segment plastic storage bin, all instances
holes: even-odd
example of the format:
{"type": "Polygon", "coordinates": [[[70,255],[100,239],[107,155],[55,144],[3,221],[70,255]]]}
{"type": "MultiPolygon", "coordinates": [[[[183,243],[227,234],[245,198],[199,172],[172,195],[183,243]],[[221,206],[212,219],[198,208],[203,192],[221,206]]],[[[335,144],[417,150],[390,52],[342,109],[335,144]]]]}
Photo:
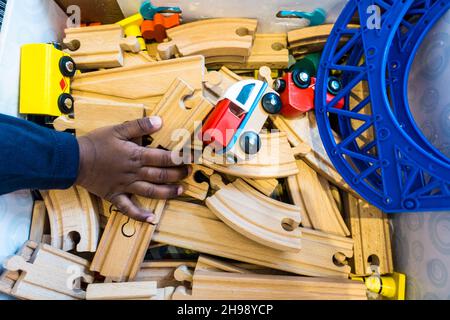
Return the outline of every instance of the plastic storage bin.
{"type": "MultiPolygon", "coordinates": [[[[394,240],[394,263],[396,271],[407,273],[407,298],[412,299],[450,299],[450,212],[437,213],[391,214],[394,240]]],[[[450,80],[450,13],[447,13],[430,32],[420,50],[410,75],[409,89],[411,110],[427,138],[448,157],[450,129],[449,121],[450,113],[450,93],[445,87],[450,80]],[[427,77],[425,72],[431,68],[438,68],[436,76],[427,77]],[[427,108],[434,100],[439,107],[431,110],[427,108]]],[[[20,46],[25,43],[36,42],[47,42],[61,39],[67,19],[66,14],[51,0],[8,0],[0,36],[0,112],[12,115],[17,115],[20,46]]],[[[279,1],[267,0],[231,0],[227,1],[199,0],[192,2],[188,0],[170,1],[153,0],[154,5],[172,5],[182,7],[185,21],[202,18],[234,16],[259,18],[260,22],[260,32],[278,32],[300,27],[304,23],[297,19],[288,20],[275,18],[275,13],[279,10],[310,10],[321,7],[327,10],[329,15],[328,22],[334,22],[347,0],[294,1],[286,0],[279,1]]],[[[0,264],[5,257],[15,252],[28,237],[32,200],[29,192],[21,192],[14,194],[0,197],[0,264]]],[[[141,0],[118,0],[119,6],[126,15],[135,13],[140,5],[141,0]]],[[[63,3],[76,4],[77,0],[63,1],[63,3]]]]}

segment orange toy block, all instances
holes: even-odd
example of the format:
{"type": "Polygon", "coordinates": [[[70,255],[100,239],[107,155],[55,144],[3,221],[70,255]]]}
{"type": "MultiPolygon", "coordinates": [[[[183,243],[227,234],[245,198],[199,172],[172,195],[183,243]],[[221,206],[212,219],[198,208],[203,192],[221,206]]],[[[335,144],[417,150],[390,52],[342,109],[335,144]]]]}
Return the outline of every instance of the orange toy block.
{"type": "Polygon", "coordinates": [[[142,23],[141,28],[142,35],[144,39],[149,40],[155,40],[162,43],[167,36],[166,30],[180,25],[180,14],[173,14],[169,16],[166,16],[162,14],[155,14],[154,20],[146,20],[142,23]]]}

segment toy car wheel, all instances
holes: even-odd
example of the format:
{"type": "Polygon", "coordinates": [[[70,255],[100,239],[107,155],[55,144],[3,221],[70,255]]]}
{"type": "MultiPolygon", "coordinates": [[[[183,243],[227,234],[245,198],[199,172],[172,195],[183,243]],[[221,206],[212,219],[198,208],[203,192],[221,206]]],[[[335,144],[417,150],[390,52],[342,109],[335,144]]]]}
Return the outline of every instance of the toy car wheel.
{"type": "Polygon", "coordinates": [[[276,114],[280,113],[282,107],[282,103],[280,97],[276,94],[272,92],[268,92],[270,93],[265,94],[262,99],[262,104],[263,108],[267,113],[272,114],[276,114]]]}
{"type": "Polygon", "coordinates": [[[281,93],[285,91],[286,87],[286,81],[282,79],[276,79],[273,84],[273,89],[277,92],[281,94],[281,93]]]}
{"type": "Polygon", "coordinates": [[[311,78],[309,74],[305,71],[299,70],[294,70],[293,74],[292,72],[292,77],[294,84],[298,87],[302,89],[306,89],[307,88],[311,85],[311,78]]]}
{"type": "Polygon", "coordinates": [[[74,109],[74,99],[71,94],[64,93],[62,94],[61,94],[58,100],[58,107],[62,114],[68,114],[73,113],[74,109]]]}
{"type": "Polygon", "coordinates": [[[337,95],[342,89],[342,82],[337,78],[332,76],[329,79],[327,87],[328,92],[333,95],[337,95]]]}
{"type": "Polygon", "coordinates": [[[258,153],[261,147],[261,141],[260,137],[257,133],[250,131],[241,135],[240,140],[240,146],[243,151],[247,154],[252,155],[258,153]]]}
{"type": "Polygon", "coordinates": [[[74,61],[71,57],[67,56],[63,56],[60,60],[59,65],[60,70],[62,74],[66,77],[72,77],[75,75],[76,71],[76,65],[74,61]]]}

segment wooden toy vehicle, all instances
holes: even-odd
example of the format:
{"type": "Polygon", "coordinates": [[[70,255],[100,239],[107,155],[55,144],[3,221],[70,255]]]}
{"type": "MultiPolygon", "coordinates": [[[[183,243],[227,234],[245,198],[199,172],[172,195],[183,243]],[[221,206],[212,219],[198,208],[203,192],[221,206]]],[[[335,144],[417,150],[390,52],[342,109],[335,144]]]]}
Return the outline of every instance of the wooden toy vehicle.
{"type": "Polygon", "coordinates": [[[258,153],[261,147],[261,140],[259,134],[270,113],[271,114],[278,114],[281,109],[281,101],[279,95],[269,87],[267,83],[259,80],[246,80],[240,81],[229,88],[222,99],[221,99],[204,124],[202,132],[202,140],[207,145],[213,146],[216,154],[223,154],[226,158],[227,162],[234,163],[239,159],[245,159],[249,156],[258,153]]]}
{"type": "Polygon", "coordinates": [[[73,112],[74,99],[70,94],[71,77],[75,76],[76,70],[76,64],[70,56],[57,48],[52,44],[27,44],[22,47],[21,52],[20,98],[20,113],[24,114],[53,116],[57,117],[63,114],[69,114],[73,112]]]}
{"type": "MultiPolygon", "coordinates": [[[[280,94],[282,103],[281,114],[287,118],[293,118],[298,117],[305,113],[314,109],[315,90],[316,78],[310,76],[308,72],[297,69],[292,72],[286,73],[283,78],[275,80],[274,85],[274,89],[280,94]]],[[[342,85],[339,79],[335,77],[330,77],[328,85],[327,103],[331,102],[337,93],[342,89],[342,85]]],[[[344,105],[344,98],[335,105],[336,108],[342,109],[344,105]]]]}

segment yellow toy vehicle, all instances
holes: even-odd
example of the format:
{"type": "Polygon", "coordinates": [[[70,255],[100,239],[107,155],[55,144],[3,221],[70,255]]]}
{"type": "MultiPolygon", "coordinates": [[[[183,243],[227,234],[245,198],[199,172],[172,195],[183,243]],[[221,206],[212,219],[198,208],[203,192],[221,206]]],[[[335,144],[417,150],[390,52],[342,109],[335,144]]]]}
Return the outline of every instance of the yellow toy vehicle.
{"type": "Polygon", "coordinates": [[[20,114],[56,116],[57,117],[63,114],[69,114],[73,112],[74,100],[70,93],[71,78],[76,74],[76,66],[74,61],[69,55],[58,49],[52,44],[26,44],[21,49],[20,99],[20,114]]]}

